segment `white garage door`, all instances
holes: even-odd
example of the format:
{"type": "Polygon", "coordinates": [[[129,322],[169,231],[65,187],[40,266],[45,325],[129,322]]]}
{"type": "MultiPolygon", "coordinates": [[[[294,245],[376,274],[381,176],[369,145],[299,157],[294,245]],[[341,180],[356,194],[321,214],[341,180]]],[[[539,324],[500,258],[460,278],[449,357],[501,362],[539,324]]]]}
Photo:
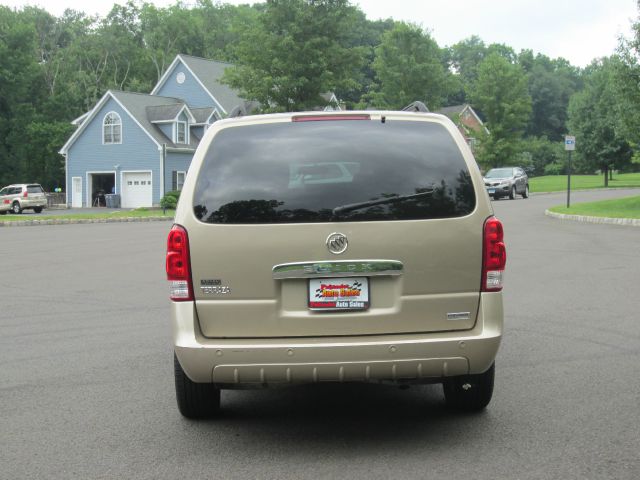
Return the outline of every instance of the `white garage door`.
{"type": "Polygon", "coordinates": [[[152,177],[150,172],[124,172],[122,179],[122,189],[121,202],[122,208],[129,208],[148,207],[152,206],[152,177]]]}

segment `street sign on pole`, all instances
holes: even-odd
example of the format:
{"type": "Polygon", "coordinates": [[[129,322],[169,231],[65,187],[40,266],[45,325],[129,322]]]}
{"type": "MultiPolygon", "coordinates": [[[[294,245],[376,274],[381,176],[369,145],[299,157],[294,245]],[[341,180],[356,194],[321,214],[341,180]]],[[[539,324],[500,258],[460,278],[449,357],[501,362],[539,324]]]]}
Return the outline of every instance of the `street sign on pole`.
{"type": "Polygon", "coordinates": [[[575,136],[569,136],[568,134],[565,138],[565,149],[568,153],[567,184],[567,208],[570,208],[570,198],[571,176],[571,155],[575,148],[576,141],[575,136]]]}
{"type": "Polygon", "coordinates": [[[565,150],[567,151],[571,151],[575,150],[575,136],[567,136],[569,135],[565,136],[565,150]]]}

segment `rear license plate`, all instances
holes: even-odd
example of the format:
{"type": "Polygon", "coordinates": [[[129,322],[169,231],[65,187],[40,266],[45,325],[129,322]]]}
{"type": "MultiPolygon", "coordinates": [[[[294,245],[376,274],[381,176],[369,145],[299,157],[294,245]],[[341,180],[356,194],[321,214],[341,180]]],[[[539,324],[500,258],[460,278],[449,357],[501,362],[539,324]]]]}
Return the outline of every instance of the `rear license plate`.
{"type": "Polygon", "coordinates": [[[313,310],[366,310],[369,306],[369,289],[368,278],[364,277],[349,277],[347,278],[330,278],[310,279],[309,284],[309,308],[313,310]]]}

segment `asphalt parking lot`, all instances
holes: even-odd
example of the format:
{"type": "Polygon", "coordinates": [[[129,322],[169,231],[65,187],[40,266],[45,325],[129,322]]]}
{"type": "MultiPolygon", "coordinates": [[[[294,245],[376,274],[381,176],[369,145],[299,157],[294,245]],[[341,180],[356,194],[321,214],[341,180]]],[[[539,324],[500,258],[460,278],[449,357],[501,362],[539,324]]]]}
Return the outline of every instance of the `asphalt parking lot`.
{"type": "MultiPolygon", "coordinates": [[[[0,229],[0,333],[0,477],[9,479],[188,478],[288,479],[311,478],[640,479],[640,334],[638,286],[640,282],[640,228],[567,222],[545,217],[544,209],[565,202],[562,193],[493,202],[497,215],[504,221],[508,254],[505,300],[506,332],[497,362],[495,395],[487,411],[475,416],[447,412],[439,386],[413,387],[405,391],[392,386],[362,385],[321,385],[272,390],[222,392],[223,418],[195,423],[181,418],[175,405],[168,307],[168,290],[164,276],[164,247],[170,222],[117,224],[63,225],[0,229]]],[[[639,194],[635,191],[574,192],[573,202],[639,194]]]]}

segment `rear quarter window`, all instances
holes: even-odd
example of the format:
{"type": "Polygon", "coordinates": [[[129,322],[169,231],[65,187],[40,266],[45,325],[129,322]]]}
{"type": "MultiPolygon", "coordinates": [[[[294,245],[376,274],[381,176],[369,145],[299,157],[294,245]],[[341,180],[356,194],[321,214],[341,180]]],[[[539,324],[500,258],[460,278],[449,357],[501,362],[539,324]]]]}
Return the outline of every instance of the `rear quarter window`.
{"type": "Polygon", "coordinates": [[[27,192],[32,194],[45,193],[40,185],[28,185],[27,188],[27,192]]]}
{"type": "Polygon", "coordinates": [[[475,209],[475,192],[466,163],[456,143],[445,127],[437,123],[418,121],[343,120],[339,121],[292,122],[241,126],[226,128],[217,133],[208,148],[197,178],[194,196],[194,213],[199,220],[210,223],[268,223],[412,220],[456,217],[470,214],[475,209]]]}

